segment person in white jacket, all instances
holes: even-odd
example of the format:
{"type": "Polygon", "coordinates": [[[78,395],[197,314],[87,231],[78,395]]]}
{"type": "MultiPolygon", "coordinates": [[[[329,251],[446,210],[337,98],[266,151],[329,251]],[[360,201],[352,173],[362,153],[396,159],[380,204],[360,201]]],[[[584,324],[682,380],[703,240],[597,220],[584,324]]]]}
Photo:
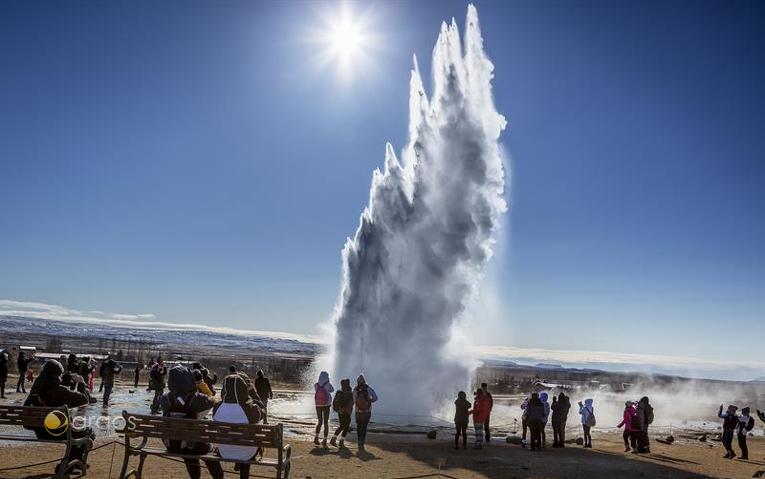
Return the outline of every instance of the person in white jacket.
{"type": "Polygon", "coordinates": [[[317,415],[317,423],[315,433],[314,444],[319,445],[319,436],[323,425],[324,431],[324,437],[322,443],[323,448],[327,446],[327,439],[329,432],[329,423],[330,408],[332,401],[332,392],[334,392],[334,388],[330,382],[329,375],[326,371],[321,371],[317,383],[315,383],[315,404],[317,415]]]}
{"type": "Polygon", "coordinates": [[[586,399],[584,403],[579,402],[579,413],[581,416],[581,422],[583,427],[584,437],[584,448],[592,448],[591,428],[595,425],[595,418],[593,404],[593,399],[586,399]]]}

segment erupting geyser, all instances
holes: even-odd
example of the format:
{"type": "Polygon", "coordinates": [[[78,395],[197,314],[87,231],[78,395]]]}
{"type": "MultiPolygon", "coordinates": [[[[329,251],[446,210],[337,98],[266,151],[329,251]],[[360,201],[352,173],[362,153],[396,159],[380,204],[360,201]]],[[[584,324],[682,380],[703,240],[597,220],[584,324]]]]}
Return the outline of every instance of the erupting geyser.
{"type": "Polygon", "coordinates": [[[507,122],[495,109],[491,92],[492,64],[485,55],[476,10],[471,4],[467,14],[464,52],[456,23],[443,23],[433,54],[433,94],[429,102],[415,60],[410,82],[410,138],[399,163],[392,146],[387,143],[384,172],[374,171],[368,205],[363,212],[355,236],[344,245],[342,289],[335,313],[334,380],[344,376],[354,378],[362,370],[381,398],[375,410],[413,415],[430,413],[445,398],[454,398],[458,389],[467,387],[472,364],[468,350],[457,355],[448,347],[457,326],[477,288],[484,267],[492,254],[493,237],[506,204],[503,198],[504,172],[498,139],[507,122]]]}

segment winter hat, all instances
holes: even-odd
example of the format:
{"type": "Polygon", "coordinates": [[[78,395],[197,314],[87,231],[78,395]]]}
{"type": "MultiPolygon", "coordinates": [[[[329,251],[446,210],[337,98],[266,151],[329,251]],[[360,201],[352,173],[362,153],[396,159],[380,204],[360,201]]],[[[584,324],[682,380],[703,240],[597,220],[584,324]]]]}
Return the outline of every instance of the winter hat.
{"type": "Polygon", "coordinates": [[[196,391],[196,386],[192,372],[182,365],[178,365],[170,369],[168,376],[168,387],[171,393],[177,396],[181,396],[185,397],[190,394],[196,391]]]}
{"type": "Polygon", "coordinates": [[[542,392],[539,397],[542,402],[547,402],[548,400],[548,395],[546,392],[542,392]]]}
{"type": "Polygon", "coordinates": [[[741,410],[742,414],[747,415],[749,415],[750,411],[750,407],[746,406],[748,407],[745,407],[741,410]]]}
{"type": "Polygon", "coordinates": [[[262,370],[263,369],[259,369],[256,374],[258,378],[263,378],[264,376],[264,374],[262,370]]]}
{"type": "Polygon", "coordinates": [[[342,390],[351,391],[350,380],[349,378],[345,378],[341,380],[341,388],[342,390]]]}
{"type": "Polygon", "coordinates": [[[192,372],[195,383],[203,380],[203,377],[202,372],[196,369],[192,372]]]}
{"type": "Polygon", "coordinates": [[[60,362],[54,359],[49,359],[44,365],[40,376],[53,377],[57,377],[61,376],[64,372],[64,368],[60,362]]]}
{"type": "Polygon", "coordinates": [[[626,401],[625,403],[625,407],[631,407],[633,404],[633,402],[631,401],[626,401]]]}
{"type": "Polygon", "coordinates": [[[466,399],[466,393],[463,391],[459,391],[458,394],[458,398],[461,399],[466,399]]]}

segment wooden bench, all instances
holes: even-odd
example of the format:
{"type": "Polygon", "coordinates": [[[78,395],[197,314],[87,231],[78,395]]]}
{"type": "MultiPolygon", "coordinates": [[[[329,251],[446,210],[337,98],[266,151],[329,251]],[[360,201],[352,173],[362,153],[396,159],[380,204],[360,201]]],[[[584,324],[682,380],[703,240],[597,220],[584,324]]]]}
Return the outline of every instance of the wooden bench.
{"type": "Polygon", "coordinates": [[[87,469],[87,455],[93,445],[92,439],[88,436],[81,438],[72,437],[71,417],[67,407],[49,408],[43,407],[13,406],[1,405],[0,410],[0,425],[39,428],[44,428],[44,422],[47,415],[54,411],[59,411],[69,420],[69,425],[61,435],[61,439],[39,439],[35,436],[14,434],[0,434],[0,440],[7,441],[32,442],[42,443],[65,444],[66,448],[63,456],[57,467],[54,477],[58,479],[66,477],[76,466],[80,471],[80,475],[85,476],[87,469]],[[71,449],[78,446],[86,448],[82,460],[69,460],[71,449]]]}
{"type": "Polygon", "coordinates": [[[125,427],[120,433],[124,434],[125,442],[125,451],[120,479],[126,479],[131,477],[142,478],[142,471],[145,459],[148,455],[178,458],[246,464],[276,468],[276,479],[288,479],[291,466],[291,446],[283,444],[283,425],[237,424],[202,420],[146,415],[131,414],[124,410],[122,414],[125,421],[125,427]],[[277,450],[277,459],[267,459],[239,461],[226,459],[212,453],[203,455],[193,455],[169,452],[165,447],[155,448],[147,446],[149,438],[255,447],[277,450]],[[130,456],[139,456],[137,469],[129,469],[130,456]],[[135,444],[130,443],[133,438],[140,438],[140,443],[135,444]]]}

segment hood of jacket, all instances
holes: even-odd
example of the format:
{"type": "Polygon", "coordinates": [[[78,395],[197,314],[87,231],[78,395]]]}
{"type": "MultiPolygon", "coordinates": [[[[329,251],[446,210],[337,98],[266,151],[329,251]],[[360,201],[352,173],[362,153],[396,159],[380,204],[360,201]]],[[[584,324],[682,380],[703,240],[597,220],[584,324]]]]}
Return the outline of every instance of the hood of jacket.
{"type": "Polygon", "coordinates": [[[321,371],[317,383],[319,386],[323,386],[330,382],[329,376],[328,372],[324,371],[321,371]]]}
{"type": "Polygon", "coordinates": [[[540,400],[544,403],[548,402],[548,395],[546,392],[542,392],[539,396],[540,400]]]}
{"type": "Polygon", "coordinates": [[[181,365],[176,365],[168,372],[168,387],[170,392],[175,396],[185,397],[196,391],[196,384],[194,380],[193,373],[185,367],[181,365]]]}

